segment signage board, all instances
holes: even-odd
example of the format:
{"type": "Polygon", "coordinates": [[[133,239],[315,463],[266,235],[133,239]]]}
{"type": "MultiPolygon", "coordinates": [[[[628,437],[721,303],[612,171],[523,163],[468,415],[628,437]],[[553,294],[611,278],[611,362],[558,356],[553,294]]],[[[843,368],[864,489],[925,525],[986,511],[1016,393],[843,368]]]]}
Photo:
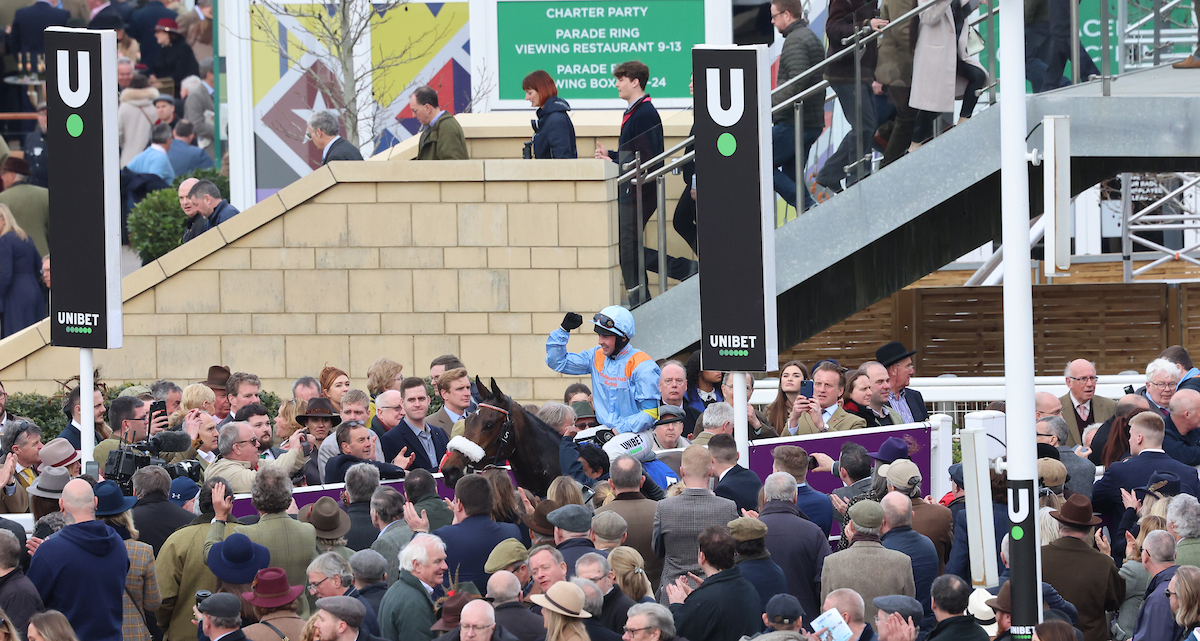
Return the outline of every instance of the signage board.
{"type": "Polygon", "coordinates": [[[45,31],[47,78],[46,84],[48,157],[50,249],[54,259],[54,286],[50,304],[51,345],[82,348],[121,348],[123,339],[120,256],[120,205],[115,32],[51,27],[45,31]]]}
{"type": "Polygon", "coordinates": [[[778,368],[774,239],[774,202],[771,160],[771,90],[768,52],[765,45],[747,46],[700,46],[693,50],[698,253],[705,257],[700,266],[701,362],[704,369],[727,371],[771,371],[778,368]]]}
{"type": "Polygon", "coordinates": [[[638,60],[648,65],[651,74],[646,88],[659,109],[689,109],[693,104],[688,88],[692,47],[700,44],[721,45],[732,43],[732,0],[467,0],[470,8],[470,76],[472,80],[472,111],[532,110],[521,86],[524,77],[535,70],[545,70],[556,82],[558,95],[569,101],[573,109],[626,109],[627,103],[618,96],[611,70],[623,62],[638,60]]]}
{"type": "Polygon", "coordinates": [[[639,60],[650,68],[650,76],[646,89],[657,100],[665,98],[689,98],[688,79],[691,72],[691,48],[705,40],[704,0],[503,0],[497,3],[497,39],[500,100],[524,100],[523,77],[536,70],[545,70],[555,81],[559,96],[569,101],[584,99],[611,99],[617,96],[612,68],[628,60],[639,60]]]}

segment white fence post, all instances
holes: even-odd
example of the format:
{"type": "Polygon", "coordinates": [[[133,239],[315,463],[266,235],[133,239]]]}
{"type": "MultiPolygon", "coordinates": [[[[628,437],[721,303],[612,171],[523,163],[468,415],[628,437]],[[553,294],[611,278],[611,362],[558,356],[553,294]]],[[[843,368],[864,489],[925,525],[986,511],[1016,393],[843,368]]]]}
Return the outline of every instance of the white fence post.
{"type": "Polygon", "coordinates": [[[1002,431],[1005,418],[1003,413],[994,411],[971,412],[965,416],[965,427],[959,433],[962,457],[966,497],[966,511],[971,564],[972,583],[977,587],[995,587],[998,583],[997,555],[988,456],[987,434],[998,426],[1002,431]]]}

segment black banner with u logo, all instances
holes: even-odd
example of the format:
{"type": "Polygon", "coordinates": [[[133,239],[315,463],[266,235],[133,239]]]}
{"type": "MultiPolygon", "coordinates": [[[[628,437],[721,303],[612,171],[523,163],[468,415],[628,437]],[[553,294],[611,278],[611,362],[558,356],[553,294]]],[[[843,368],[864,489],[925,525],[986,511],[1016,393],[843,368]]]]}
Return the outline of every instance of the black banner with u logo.
{"type": "Polygon", "coordinates": [[[738,371],[771,371],[778,368],[776,321],[774,236],[769,62],[766,46],[698,46],[693,49],[693,63],[698,252],[700,256],[701,362],[705,370],[738,371]]]}
{"type": "Polygon", "coordinates": [[[120,242],[120,195],[116,68],[116,41],[114,32],[52,27],[45,32],[48,166],[51,252],[54,261],[50,312],[52,345],[83,348],[118,348],[122,346],[120,242]]]}

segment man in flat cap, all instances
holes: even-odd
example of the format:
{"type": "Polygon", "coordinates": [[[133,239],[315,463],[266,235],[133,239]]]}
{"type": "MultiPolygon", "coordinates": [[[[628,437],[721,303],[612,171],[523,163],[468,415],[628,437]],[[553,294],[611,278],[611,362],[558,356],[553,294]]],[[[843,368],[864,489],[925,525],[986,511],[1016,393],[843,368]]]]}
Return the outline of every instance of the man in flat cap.
{"type": "Polygon", "coordinates": [[[682,436],[683,432],[687,429],[685,409],[670,405],[662,405],[659,409],[659,417],[655,422],[653,428],[654,437],[653,442],[653,448],[656,452],[667,449],[684,448],[690,445],[690,441],[682,436]]]}
{"type": "Polygon", "coordinates": [[[744,578],[754,586],[758,593],[762,609],[765,611],[768,602],[776,595],[788,592],[787,580],[781,568],[773,561],[767,548],[765,538],[768,532],[767,526],[759,519],[747,516],[735,519],[727,523],[734,541],[737,555],[736,564],[744,578]]]}
{"type": "Polygon", "coordinates": [[[591,540],[597,549],[607,551],[624,544],[628,529],[628,522],[619,514],[612,511],[598,512],[592,517],[591,528],[591,540]]]}
{"type": "Polygon", "coordinates": [[[523,589],[527,591],[532,583],[532,579],[528,563],[528,551],[518,539],[510,538],[502,541],[495,546],[485,561],[484,572],[490,575],[503,570],[515,575],[523,589]]]}
{"type": "Polygon", "coordinates": [[[766,605],[762,620],[771,631],[752,637],[755,641],[806,641],[802,627],[805,613],[800,603],[793,595],[782,593],[770,598],[766,605]]]}
{"type": "Polygon", "coordinates": [[[568,504],[549,513],[548,520],[554,527],[554,540],[556,546],[563,556],[568,569],[567,579],[574,577],[575,562],[583,555],[594,552],[606,557],[607,550],[597,550],[590,539],[593,511],[586,506],[575,504],[568,504]]]}
{"type": "Polygon", "coordinates": [[[320,641],[383,641],[379,638],[359,629],[366,614],[366,608],[360,601],[352,597],[339,596],[321,598],[316,601],[317,613],[317,626],[320,641]]]}
{"type": "Polygon", "coordinates": [[[875,617],[878,608],[872,602],[875,597],[900,594],[916,598],[911,561],[904,553],[887,549],[880,543],[881,529],[884,517],[883,508],[878,502],[870,500],[860,500],[848,509],[847,535],[851,543],[849,547],[825,558],[821,581],[822,601],[834,590],[847,588],[857,592],[863,599],[865,608],[864,617],[869,621],[875,617]]]}
{"type": "Polygon", "coordinates": [[[924,609],[921,603],[911,597],[903,595],[890,595],[873,598],[872,603],[877,609],[874,625],[879,641],[911,641],[907,638],[891,638],[887,632],[895,625],[889,626],[888,621],[892,619],[912,628],[912,638],[915,639],[924,615],[924,609]]]}
{"type": "Polygon", "coordinates": [[[197,606],[200,616],[200,624],[204,633],[209,639],[225,641],[244,641],[246,638],[241,629],[241,617],[242,603],[238,596],[228,593],[217,593],[209,596],[197,606]]]}

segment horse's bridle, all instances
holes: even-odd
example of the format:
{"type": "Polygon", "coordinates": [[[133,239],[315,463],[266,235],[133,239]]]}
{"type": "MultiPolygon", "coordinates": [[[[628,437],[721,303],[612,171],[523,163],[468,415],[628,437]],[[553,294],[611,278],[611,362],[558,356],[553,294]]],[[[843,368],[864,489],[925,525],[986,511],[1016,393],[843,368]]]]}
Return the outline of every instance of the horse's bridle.
{"type": "Polygon", "coordinates": [[[464,466],[467,473],[473,473],[478,470],[484,470],[495,467],[499,467],[515,453],[515,428],[509,410],[493,405],[479,402],[478,407],[491,409],[502,413],[505,417],[505,421],[501,427],[501,431],[494,443],[498,441],[499,445],[496,449],[496,453],[485,457],[477,462],[469,462],[464,466]]]}

